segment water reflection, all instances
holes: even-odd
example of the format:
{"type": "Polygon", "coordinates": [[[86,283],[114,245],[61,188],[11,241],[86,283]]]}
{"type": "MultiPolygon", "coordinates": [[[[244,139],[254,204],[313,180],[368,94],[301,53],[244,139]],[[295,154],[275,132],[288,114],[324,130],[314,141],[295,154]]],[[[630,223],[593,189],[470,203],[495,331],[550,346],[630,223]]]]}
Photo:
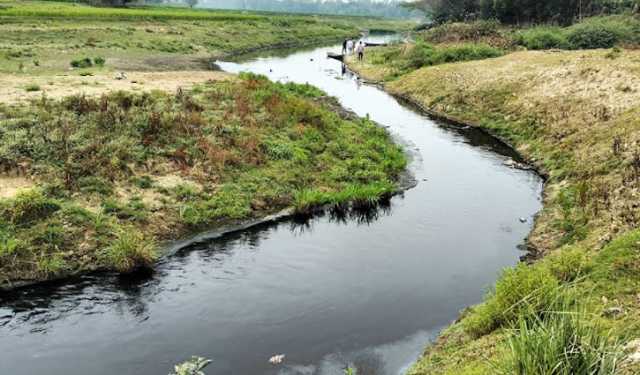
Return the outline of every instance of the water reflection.
{"type": "Polygon", "coordinates": [[[236,251],[244,251],[248,248],[259,252],[262,241],[269,239],[269,235],[277,228],[286,228],[295,236],[310,235],[318,223],[335,223],[343,225],[370,225],[382,217],[392,215],[392,197],[385,197],[377,201],[363,202],[358,204],[338,205],[306,214],[299,214],[281,222],[259,225],[243,231],[230,233],[214,240],[194,243],[184,247],[172,255],[170,259],[164,259],[156,270],[142,269],[127,275],[120,275],[112,273],[96,273],[79,277],[23,288],[2,294],[0,301],[0,327],[7,327],[10,331],[25,323],[36,327],[30,331],[46,333],[48,323],[74,315],[100,314],[105,311],[103,307],[114,308],[121,315],[129,315],[137,317],[140,322],[149,318],[147,305],[149,298],[156,294],[168,291],[162,287],[162,278],[170,274],[168,270],[180,268],[189,263],[195,252],[200,260],[209,263],[221,263],[236,251]]]}

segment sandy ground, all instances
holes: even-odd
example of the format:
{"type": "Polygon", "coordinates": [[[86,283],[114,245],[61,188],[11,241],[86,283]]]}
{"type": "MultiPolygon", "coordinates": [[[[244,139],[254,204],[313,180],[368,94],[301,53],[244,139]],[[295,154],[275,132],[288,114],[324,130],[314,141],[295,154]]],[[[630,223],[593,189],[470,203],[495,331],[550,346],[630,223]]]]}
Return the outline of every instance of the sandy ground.
{"type": "Polygon", "coordinates": [[[20,191],[34,186],[34,182],[24,177],[20,177],[4,176],[0,175],[0,198],[10,198],[16,195],[20,191]]]}
{"type": "Polygon", "coordinates": [[[100,73],[92,76],[66,75],[44,76],[24,76],[4,74],[0,74],[0,103],[12,104],[27,100],[40,98],[43,94],[50,98],[58,98],[75,94],[98,95],[106,92],[123,90],[138,91],[162,90],[171,92],[180,88],[189,88],[195,84],[211,80],[229,79],[233,76],[226,73],[213,71],[165,71],[161,72],[126,72],[126,78],[120,79],[115,78],[118,73],[100,73]],[[37,85],[40,91],[27,91],[27,86],[37,85]]]}

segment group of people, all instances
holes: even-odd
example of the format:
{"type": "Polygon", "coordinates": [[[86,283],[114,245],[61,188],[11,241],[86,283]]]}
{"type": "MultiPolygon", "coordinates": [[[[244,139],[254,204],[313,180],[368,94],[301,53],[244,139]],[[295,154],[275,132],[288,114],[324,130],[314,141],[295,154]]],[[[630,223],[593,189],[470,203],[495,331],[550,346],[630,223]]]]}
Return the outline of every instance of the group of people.
{"type": "Polygon", "coordinates": [[[342,53],[347,55],[356,54],[359,61],[363,61],[366,44],[363,40],[356,42],[350,39],[346,39],[343,43],[342,53]]]}

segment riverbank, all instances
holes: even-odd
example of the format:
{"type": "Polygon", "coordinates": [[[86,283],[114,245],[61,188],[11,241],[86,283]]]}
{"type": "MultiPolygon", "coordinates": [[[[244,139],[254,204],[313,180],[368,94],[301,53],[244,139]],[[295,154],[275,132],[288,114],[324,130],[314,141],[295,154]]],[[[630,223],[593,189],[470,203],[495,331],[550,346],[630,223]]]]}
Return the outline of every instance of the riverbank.
{"type": "MultiPolygon", "coordinates": [[[[530,267],[521,267],[506,271],[485,303],[464,313],[462,319],[444,332],[438,341],[411,370],[411,374],[480,374],[498,372],[522,359],[517,350],[518,344],[532,345],[533,336],[541,337],[555,315],[549,314],[551,301],[542,301],[537,295],[552,294],[560,300],[574,294],[581,310],[579,322],[573,322],[569,334],[585,340],[577,334],[577,323],[598,327],[596,335],[606,337],[615,358],[620,360],[638,348],[621,349],[624,344],[639,336],[640,300],[633,285],[638,285],[640,260],[636,241],[639,210],[635,202],[638,189],[637,144],[640,133],[640,93],[637,89],[640,54],[634,50],[613,50],[517,52],[497,58],[427,67],[398,74],[393,70],[393,56],[384,56],[384,50],[370,49],[367,58],[377,63],[350,62],[350,66],[368,80],[383,81],[387,91],[417,103],[429,112],[490,131],[511,144],[526,158],[548,176],[543,209],[528,240],[529,249],[545,259],[530,267]],[[530,332],[521,328],[523,322],[530,326],[530,332]],[[528,305],[521,312],[515,305],[528,305]],[[534,316],[542,320],[530,320],[534,316]]],[[[617,366],[620,373],[635,373],[639,365],[626,362],[617,366]]]]}
{"type": "Polygon", "coordinates": [[[178,90],[175,95],[163,92],[141,93],[119,92],[98,97],[73,96],[60,100],[43,99],[24,104],[0,106],[3,131],[0,157],[4,171],[2,175],[1,278],[4,287],[17,283],[58,278],[96,270],[118,270],[123,272],[152,264],[158,256],[158,242],[177,239],[190,233],[254,219],[291,207],[298,212],[305,212],[319,205],[368,204],[396,190],[395,180],[404,169],[406,161],[402,149],[394,144],[387,133],[373,122],[334,112],[335,104],[320,91],[307,85],[277,84],[253,74],[195,85],[191,90],[178,90]]]}

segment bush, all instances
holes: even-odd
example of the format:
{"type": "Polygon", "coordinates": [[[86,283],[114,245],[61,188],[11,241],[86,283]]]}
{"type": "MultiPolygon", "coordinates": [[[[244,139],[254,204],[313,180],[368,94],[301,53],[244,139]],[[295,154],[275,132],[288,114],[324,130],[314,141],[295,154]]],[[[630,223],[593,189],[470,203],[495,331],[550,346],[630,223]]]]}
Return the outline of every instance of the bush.
{"type": "Polygon", "coordinates": [[[507,355],[503,357],[498,366],[502,373],[511,375],[544,374],[570,375],[575,374],[606,375],[613,375],[621,361],[623,352],[618,342],[610,342],[606,333],[596,325],[587,323],[586,314],[577,312],[569,306],[567,311],[561,307],[558,311],[549,314],[542,318],[532,320],[520,319],[516,330],[508,340],[507,355]]]}
{"type": "Polygon", "coordinates": [[[571,28],[568,33],[567,38],[572,49],[584,49],[613,48],[621,37],[614,27],[606,24],[580,24],[571,28]]]}
{"type": "Polygon", "coordinates": [[[523,31],[517,34],[516,39],[516,43],[531,50],[560,49],[569,49],[569,43],[566,37],[560,29],[546,28],[535,28],[529,30],[523,31]]]}
{"type": "Polygon", "coordinates": [[[107,249],[104,255],[104,260],[108,266],[113,268],[121,272],[129,272],[139,267],[149,266],[156,260],[156,246],[154,241],[148,239],[138,230],[134,228],[125,228],[118,234],[117,238],[107,249]]]}
{"type": "Polygon", "coordinates": [[[505,270],[496,284],[494,291],[484,303],[474,308],[472,312],[463,322],[464,330],[476,338],[507,324],[513,323],[524,317],[533,318],[542,314],[559,299],[564,298],[558,294],[559,282],[547,268],[540,265],[530,266],[520,263],[517,267],[505,270]]]}
{"type": "Polygon", "coordinates": [[[496,21],[491,20],[486,22],[486,20],[467,23],[446,23],[433,28],[424,33],[425,40],[426,40],[436,43],[465,41],[469,42],[478,41],[484,38],[491,37],[501,37],[500,24],[496,21]]]}
{"type": "Polygon", "coordinates": [[[88,68],[93,66],[93,63],[91,59],[87,57],[71,61],[70,65],[75,68],[88,68]]]}
{"type": "Polygon", "coordinates": [[[96,66],[103,67],[106,62],[105,58],[101,57],[95,57],[93,61],[93,62],[96,66]]]}
{"type": "Polygon", "coordinates": [[[503,51],[484,44],[465,44],[446,47],[435,47],[424,42],[418,41],[412,49],[408,52],[407,59],[407,65],[411,68],[416,69],[425,66],[431,66],[440,64],[484,59],[502,56],[503,51]]]}

